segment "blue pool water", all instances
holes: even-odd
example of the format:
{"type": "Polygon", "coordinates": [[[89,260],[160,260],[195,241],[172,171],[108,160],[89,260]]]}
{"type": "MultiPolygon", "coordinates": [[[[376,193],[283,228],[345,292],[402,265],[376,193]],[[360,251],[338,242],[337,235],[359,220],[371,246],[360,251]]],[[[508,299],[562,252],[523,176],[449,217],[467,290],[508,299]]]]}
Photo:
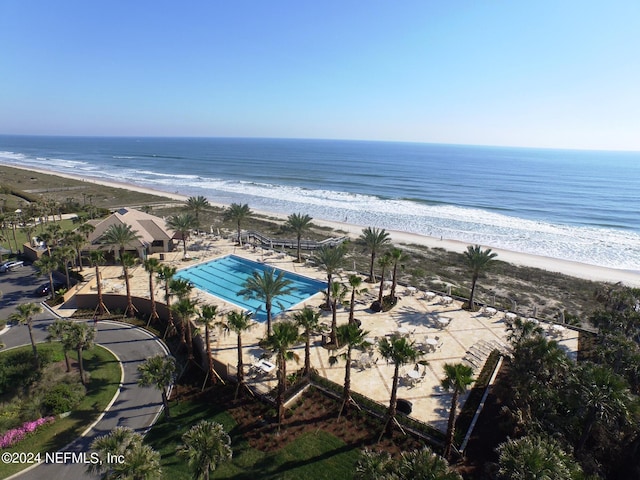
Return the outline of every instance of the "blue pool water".
{"type": "Polygon", "coordinates": [[[245,259],[234,255],[230,255],[212,261],[179,271],[175,276],[189,281],[196,287],[223,300],[239,306],[243,309],[254,312],[252,318],[259,321],[266,321],[266,312],[262,301],[254,299],[246,299],[238,293],[244,289],[244,283],[255,271],[262,272],[272,269],[277,273],[284,272],[284,277],[292,283],[288,286],[291,290],[290,294],[277,297],[272,306],[272,318],[277,315],[304,301],[313,295],[327,288],[327,283],[245,259]]]}

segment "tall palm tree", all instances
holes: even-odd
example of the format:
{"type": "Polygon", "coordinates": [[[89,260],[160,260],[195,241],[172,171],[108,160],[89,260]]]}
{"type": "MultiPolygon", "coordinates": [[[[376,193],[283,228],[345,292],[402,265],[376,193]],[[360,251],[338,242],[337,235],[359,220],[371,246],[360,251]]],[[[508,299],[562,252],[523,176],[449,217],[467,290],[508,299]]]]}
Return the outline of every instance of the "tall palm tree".
{"type": "Polygon", "coordinates": [[[204,339],[207,355],[209,372],[208,373],[213,384],[216,380],[216,375],[213,364],[213,359],[211,349],[210,334],[210,329],[214,320],[218,313],[216,305],[208,304],[200,306],[196,320],[199,325],[204,325],[205,329],[205,341],[204,339]]]}
{"type": "Polygon", "coordinates": [[[264,346],[276,355],[276,363],[278,371],[278,382],[276,403],[276,407],[278,419],[278,430],[284,418],[284,395],[286,388],[286,364],[287,360],[294,360],[298,361],[298,356],[291,348],[299,339],[298,327],[292,321],[284,321],[274,325],[272,334],[268,335],[264,342],[264,346]]]}
{"type": "Polygon", "coordinates": [[[182,297],[171,307],[181,320],[182,342],[186,345],[188,354],[188,360],[193,360],[193,344],[192,339],[191,318],[196,312],[196,302],[188,297],[182,297]]]}
{"type": "Polygon", "coordinates": [[[464,260],[472,276],[471,288],[468,308],[473,311],[474,309],[474,295],[477,281],[481,273],[489,269],[498,255],[490,249],[483,250],[479,244],[474,246],[468,246],[466,251],[464,253],[464,260]]]}
{"type": "Polygon", "coordinates": [[[66,237],[67,244],[73,248],[75,253],[76,253],[79,271],[83,271],[82,255],[81,254],[83,246],[86,244],[86,238],[79,233],[74,232],[66,237]]]}
{"type": "Polygon", "coordinates": [[[507,324],[507,329],[510,333],[507,337],[508,342],[514,346],[523,341],[525,341],[535,337],[544,335],[544,330],[540,325],[527,319],[518,318],[507,324]]]}
{"type": "Polygon", "coordinates": [[[334,349],[339,348],[339,344],[337,336],[337,309],[338,301],[343,301],[344,298],[347,292],[347,288],[339,282],[332,282],[330,289],[330,297],[331,303],[330,305],[332,313],[332,319],[330,335],[330,343],[334,349]]]}
{"type": "Polygon", "coordinates": [[[194,214],[196,223],[196,227],[200,227],[199,214],[201,211],[209,207],[210,205],[209,201],[203,196],[192,197],[187,198],[187,208],[194,214]]]}
{"type": "Polygon", "coordinates": [[[516,439],[509,439],[498,446],[497,451],[499,456],[498,465],[498,479],[503,480],[519,479],[526,480],[549,479],[571,479],[582,478],[582,469],[571,454],[567,453],[559,442],[551,437],[536,435],[529,435],[516,439]]]}
{"type": "Polygon", "coordinates": [[[306,214],[298,213],[294,213],[289,215],[284,226],[296,233],[297,247],[297,262],[301,263],[301,239],[304,232],[308,230],[311,226],[312,217],[306,214]]]}
{"type": "Polygon", "coordinates": [[[50,257],[51,254],[51,247],[53,242],[52,238],[53,239],[52,235],[48,232],[41,232],[38,236],[39,241],[44,243],[47,249],[47,252],[50,257]]]}
{"type": "Polygon", "coordinates": [[[345,260],[346,250],[346,246],[342,244],[334,248],[325,246],[321,247],[314,256],[313,258],[315,262],[320,268],[324,269],[327,275],[327,291],[326,308],[329,309],[331,305],[331,294],[330,290],[333,276],[339,268],[343,266],[345,260]]]}
{"type": "Polygon", "coordinates": [[[134,244],[140,237],[136,231],[132,230],[131,225],[125,224],[113,224],[105,231],[101,238],[101,243],[111,247],[117,249],[119,258],[121,259],[127,247],[134,248],[134,244]]]}
{"type": "Polygon", "coordinates": [[[117,427],[108,434],[96,438],[91,444],[91,449],[98,457],[98,461],[89,463],[87,472],[93,475],[102,473],[102,479],[112,479],[153,480],[161,478],[162,472],[160,466],[160,454],[147,445],[143,444],[143,438],[141,434],[133,432],[129,427],[117,427]],[[123,462],[113,462],[114,457],[123,462]]]}
{"type": "Polygon", "coordinates": [[[186,460],[194,479],[200,479],[209,480],[210,472],[214,472],[220,463],[231,460],[232,456],[231,440],[221,424],[211,421],[203,420],[191,427],[182,437],[183,446],[178,447],[178,454],[186,460]]]}
{"type": "Polygon", "coordinates": [[[221,328],[228,332],[229,331],[234,332],[237,337],[237,353],[238,357],[237,362],[237,386],[235,396],[237,398],[239,392],[244,385],[244,370],[242,344],[242,333],[252,328],[255,324],[251,319],[251,315],[246,312],[233,310],[226,315],[227,321],[220,323],[221,328]]]}
{"type": "Polygon", "coordinates": [[[149,291],[151,308],[151,312],[147,323],[147,327],[150,325],[151,321],[159,318],[157,311],[155,299],[154,276],[157,273],[160,266],[160,263],[158,259],[152,257],[148,257],[143,261],[143,265],[145,270],[149,275],[149,291]]]}
{"type": "Polygon", "coordinates": [[[72,322],[68,328],[68,332],[69,343],[76,352],[78,359],[78,364],[79,372],[82,384],[86,385],[82,355],[83,351],[92,347],[95,339],[96,331],[86,323],[72,322]]]}
{"type": "Polygon", "coordinates": [[[90,223],[84,223],[78,226],[76,230],[88,240],[89,239],[89,235],[94,231],[95,231],[95,226],[90,223]]]}
{"type": "Polygon", "coordinates": [[[378,264],[381,268],[381,276],[378,297],[378,303],[382,304],[383,297],[384,293],[385,273],[387,269],[393,265],[393,260],[390,252],[386,252],[382,257],[378,259],[378,264]]]}
{"type": "Polygon", "coordinates": [[[351,296],[349,306],[349,323],[354,323],[355,321],[354,317],[355,307],[355,300],[356,296],[367,292],[367,288],[360,288],[363,282],[362,278],[357,275],[351,274],[348,278],[349,285],[351,288],[351,296]]]}
{"type": "Polygon", "coordinates": [[[35,266],[39,274],[44,275],[48,275],[49,279],[51,300],[55,298],[54,283],[53,278],[53,274],[57,269],[59,265],[58,260],[51,256],[43,255],[40,259],[34,262],[34,266],[35,266]]]}
{"type": "Polygon", "coordinates": [[[338,415],[338,419],[344,410],[347,410],[350,402],[352,402],[351,393],[351,374],[352,352],[354,348],[361,348],[367,345],[366,338],[369,332],[363,331],[359,326],[354,323],[347,323],[349,324],[340,325],[337,330],[337,337],[339,345],[346,345],[347,348],[345,352],[337,356],[331,356],[329,359],[330,365],[335,364],[339,358],[345,359],[345,370],[344,385],[342,399],[342,404],[338,415]]]}
{"type": "Polygon", "coordinates": [[[445,445],[443,456],[448,459],[450,459],[455,430],[455,422],[458,405],[458,401],[459,395],[465,392],[466,390],[474,381],[472,368],[464,364],[460,363],[454,364],[446,363],[444,367],[445,378],[441,381],[441,386],[446,390],[452,391],[452,397],[447,429],[445,445]]]}
{"type": "Polygon", "coordinates": [[[34,303],[27,303],[18,305],[15,312],[9,316],[9,320],[22,324],[26,324],[27,325],[34,358],[34,364],[36,368],[39,368],[39,358],[33,334],[33,317],[42,312],[42,308],[38,305],[34,303]]]}
{"type": "Polygon", "coordinates": [[[125,311],[125,315],[130,317],[134,316],[138,309],[133,305],[130,281],[128,272],[130,268],[136,265],[137,260],[134,256],[127,252],[122,254],[120,259],[123,270],[123,274],[125,283],[127,302],[127,306],[125,311]]]}
{"type": "Polygon", "coordinates": [[[308,306],[306,306],[300,311],[295,313],[293,318],[297,325],[303,329],[303,333],[302,335],[305,341],[305,355],[303,375],[309,377],[311,370],[311,365],[310,342],[312,333],[319,329],[320,312],[315,311],[308,306]]]}
{"type": "Polygon", "coordinates": [[[271,326],[272,322],[271,311],[273,303],[278,296],[288,295],[291,291],[290,286],[292,282],[284,277],[284,272],[275,273],[275,269],[266,269],[261,274],[257,271],[253,272],[251,277],[248,277],[243,285],[243,289],[237,294],[246,297],[260,300],[264,302],[267,319],[267,336],[271,335],[271,326]]]}
{"type": "Polygon", "coordinates": [[[149,358],[144,362],[138,366],[138,370],[140,377],[138,384],[143,387],[153,386],[161,391],[162,400],[166,416],[169,420],[170,418],[168,399],[168,390],[175,380],[176,365],[175,358],[160,354],[149,358]]]}
{"type": "Polygon", "coordinates": [[[393,427],[393,422],[395,422],[397,403],[397,394],[400,371],[400,367],[409,363],[415,363],[424,353],[415,346],[415,342],[409,340],[405,337],[394,335],[389,338],[385,337],[380,340],[378,344],[379,351],[382,357],[394,364],[394,371],[389,408],[388,407],[385,429],[381,432],[380,439],[386,430],[389,434],[393,427]]]}
{"type": "Polygon", "coordinates": [[[108,310],[105,305],[103,299],[102,283],[101,279],[101,275],[99,267],[105,263],[105,256],[103,250],[92,250],[90,253],[90,259],[91,265],[95,267],[96,286],[98,298],[98,304],[96,309],[97,315],[103,315],[108,310]]]}
{"type": "Polygon", "coordinates": [[[197,218],[190,213],[184,213],[169,217],[166,223],[169,228],[180,234],[180,238],[182,239],[184,256],[187,257],[187,251],[186,242],[189,237],[192,230],[197,227],[197,218]]]}
{"type": "Polygon", "coordinates": [[[374,266],[377,253],[381,248],[390,243],[390,236],[385,229],[381,229],[374,227],[368,227],[362,230],[362,233],[359,239],[364,242],[370,254],[369,282],[375,283],[374,266]]]}
{"type": "Polygon", "coordinates": [[[225,221],[235,221],[237,228],[237,232],[238,242],[241,246],[242,243],[241,238],[241,225],[243,221],[253,213],[249,208],[248,204],[241,204],[233,203],[223,212],[223,217],[225,221]]]}
{"type": "Polygon", "coordinates": [[[169,331],[173,329],[172,334],[175,329],[171,307],[171,283],[176,272],[176,268],[166,265],[160,265],[158,272],[158,279],[164,283],[165,293],[165,302],[167,309],[167,324],[163,338],[164,339],[167,335],[169,331]]]}
{"type": "MultiPolygon", "coordinates": [[[[178,297],[178,303],[184,300],[188,300],[193,287],[192,283],[185,279],[180,278],[174,279],[169,283],[170,292],[178,297]]],[[[190,335],[190,328],[187,328],[187,324],[184,317],[180,316],[180,322],[181,342],[186,345],[187,343],[187,331],[189,330],[190,335]]],[[[191,308],[189,303],[184,303],[184,304],[179,308],[191,317],[192,312],[190,312],[191,308]]],[[[173,312],[180,313],[173,305],[171,308],[173,312]]]]}
{"type": "Polygon", "coordinates": [[[70,278],[69,271],[69,262],[75,259],[76,254],[73,248],[69,246],[58,246],[53,253],[53,257],[57,259],[59,265],[63,265],[65,272],[67,289],[71,288],[70,278]]]}
{"type": "Polygon", "coordinates": [[[402,250],[398,248],[393,248],[390,252],[393,264],[392,283],[391,291],[390,296],[393,302],[396,297],[397,278],[397,274],[398,266],[402,266],[402,262],[404,262],[408,257],[402,250]]]}

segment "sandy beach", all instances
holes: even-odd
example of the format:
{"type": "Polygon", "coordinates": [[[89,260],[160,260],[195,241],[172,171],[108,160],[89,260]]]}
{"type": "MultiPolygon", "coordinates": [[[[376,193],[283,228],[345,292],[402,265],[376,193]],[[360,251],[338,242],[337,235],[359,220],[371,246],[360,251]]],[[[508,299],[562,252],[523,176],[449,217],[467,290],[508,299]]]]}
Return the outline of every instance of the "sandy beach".
{"type": "MultiPolygon", "coordinates": [[[[494,248],[490,245],[482,245],[486,248],[490,248],[498,254],[498,259],[516,265],[538,268],[588,280],[615,283],[619,282],[629,286],[640,287],[640,272],[629,271],[596,266],[559,259],[494,248]]],[[[22,168],[26,170],[66,178],[144,193],[162,196],[178,201],[186,201],[189,197],[176,192],[167,192],[129,184],[84,177],[77,175],[64,174],[44,169],[22,168]]],[[[388,230],[395,244],[412,244],[425,246],[431,248],[442,248],[446,250],[457,252],[463,252],[469,244],[454,240],[436,238],[407,232],[388,230]]],[[[355,238],[359,236],[363,228],[368,226],[313,218],[316,224],[347,232],[351,238],[355,238]]],[[[252,208],[255,213],[285,220],[287,216],[282,214],[259,210],[252,208]]],[[[227,205],[210,201],[212,205],[225,208],[227,205]]],[[[10,167],[21,168],[14,165],[5,165],[10,167]]]]}

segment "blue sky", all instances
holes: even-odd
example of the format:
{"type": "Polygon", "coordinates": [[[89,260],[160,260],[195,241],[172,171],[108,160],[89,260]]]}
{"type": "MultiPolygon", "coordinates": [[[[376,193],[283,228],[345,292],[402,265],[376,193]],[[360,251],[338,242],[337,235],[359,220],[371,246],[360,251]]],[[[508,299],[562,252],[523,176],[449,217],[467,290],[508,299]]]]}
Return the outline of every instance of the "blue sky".
{"type": "Polygon", "coordinates": [[[564,0],[514,1],[349,1],[123,1],[66,1],[0,0],[0,134],[179,136],[219,136],[359,139],[596,149],[640,150],[640,4],[637,0],[600,2],[564,0]]]}

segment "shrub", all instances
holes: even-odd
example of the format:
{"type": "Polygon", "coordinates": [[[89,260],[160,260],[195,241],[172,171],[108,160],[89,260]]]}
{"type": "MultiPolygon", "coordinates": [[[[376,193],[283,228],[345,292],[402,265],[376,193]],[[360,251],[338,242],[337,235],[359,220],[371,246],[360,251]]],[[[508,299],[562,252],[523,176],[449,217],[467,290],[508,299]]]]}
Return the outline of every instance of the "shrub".
{"type": "Polygon", "coordinates": [[[85,395],[85,390],[83,386],[79,384],[60,383],[47,392],[43,397],[42,406],[47,413],[57,415],[72,410],[81,400],[85,395]]]}
{"type": "Polygon", "coordinates": [[[42,425],[51,423],[56,419],[53,417],[43,417],[45,418],[40,418],[34,421],[25,422],[21,427],[9,430],[0,437],[0,449],[11,447],[26,437],[29,433],[33,432],[42,425]]]}

